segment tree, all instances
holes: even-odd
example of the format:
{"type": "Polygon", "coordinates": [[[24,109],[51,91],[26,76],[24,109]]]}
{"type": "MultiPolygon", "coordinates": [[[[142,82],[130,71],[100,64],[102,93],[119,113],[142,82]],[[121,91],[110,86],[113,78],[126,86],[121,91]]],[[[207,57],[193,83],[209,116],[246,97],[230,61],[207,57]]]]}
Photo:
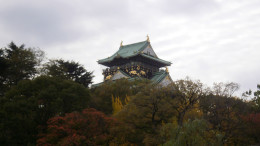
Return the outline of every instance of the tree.
{"type": "Polygon", "coordinates": [[[31,48],[25,48],[25,45],[21,45],[19,48],[15,43],[11,42],[8,46],[8,48],[1,48],[0,51],[0,63],[1,67],[0,76],[0,85],[1,83],[0,95],[4,95],[4,92],[12,86],[17,84],[20,81],[26,79],[30,79],[36,76],[37,68],[38,68],[41,62],[44,57],[44,52],[40,50],[36,50],[31,48]]]}
{"type": "Polygon", "coordinates": [[[63,146],[72,145],[76,146],[87,145],[108,145],[110,140],[112,139],[109,129],[115,124],[115,120],[98,111],[94,109],[84,109],[81,113],[75,112],[67,114],[63,117],[54,117],[48,120],[48,129],[46,134],[42,135],[42,137],[37,141],[37,145],[41,146],[42,145],[59,145],[63,146]]]}
{"type": "Polygon", "coordinates": [[[257,90],[253,92],[251,91],[251,90],[245,92],[243,95],[247,97],[247,96],[251,96],[252,94],[253,93],[253,96],[249,102],[251,109],[249,114],[243,116],[244,121],[246,122],[248,127],[247,128],[246,132],[250,138],[252,138],[255,145],[256,143],[259,144],[260,142],[260,123],[260,84],[257,84],[257,90]]]}
{"type": "Polygon", "coordinates": [[[247,135],[245,135],[252,139],[253,143],[251,144],[259,144],[260,142],[260,113],[252,113],[247,115],[246,115],[242,118],[247,122],[247,126],[248,126],[246,130],[245,129],[245,133],[247,133],[247,135]]]}
{"type": "Polygon", "coordinates": [[[15,86],[9,90],[6,94],[0,101],[1,105],[0,110],[1,117],[0,124],[0,144],[20,145],[35,144],[35,140],[38,133],[44,132],[47,120],[52,117],[62,115],[66,115],[64,114],[75,111],[79,111],[87,107],[88,107],[90,95],[88,89],[84,87],[84,86],[74,82],[57,78],[44,76],[40,76],[32,80],[26,80],[19,82],[17,86],[15,86]]]}
{"type": "Polygon", "coordinates": [[[173,84],[166,87],[157,86],[153,84],[146,84],[138,85],[140,89],[136,94],[130,96],[131,99],[129,103],[120,110],[115,116],[122,124],[123,126],[118,128],[119,137],[121,137],[117,139],[122,139],[122,143],[127,142],[134,144],[143,144],[150,145],[161,144],[162,140],[158,138],[154,140],[154,137],[158,137],[160,129],[164,123],[178,122],[179,126],[181,127],[188,112],[190,115],[187,119],[196,117],[193,112],[198,108],[198,102],[201,97],[204,93],[203,88],[201,83],[192,81],[189,79],[175,81],[173,84]]]}
{"type": "Polygon", "coordinates": [[[233,93],[237,91],[239,89],[239,85],[237,83],[231,82],[229,82],[225,83],[221,82],[219,83],[214,83],[213,86],[212,94],[219,96],[221,96],[232,97],[233,93]]]}
{"type": "Polygon", "coordinates": [[[182,127],[174,123],[170,123],[163,125],[163,126],[160,131],[160,136],[164,138],[164,142],[165,141],[163,145],[170,146],[180,146],[178,145],[184,146],[203,145],[207,145],[218,146],[222,145],[222,137],[223,137],[220,132],[209,130],[210,125],[209,124],[206,120],[200,119],[196,119],[194,120],[188,120],[188,121],[184,123],[182,127]]]}
{"type": "Polygon", "coordinates": [[[112,94],[112,103],[113,113],[114,115],[118,112],[122,110],[125,105],[129,103],[130,99],[130,97],[128,96],[125,97],[125,100],[124,105],[120,99],[120,97],[116,97],[114,98],[112,94]]]}
{"type": "Polygon", "coordinates": [[[99,86],[91,89],[91,104],[92,108],[94,108],[105,113],[106,114],[111,114],[113,113],[112,100],[112,96],[114,97],[118,97],[118,99],[123,103],[121,104],[125,105],[125,99],[127,96],[131,96],[137,93],[141,89],[137,84],[143,81],[129,81],[126,79],[121,79],[111,82],[110,81],[106,82],[99,86]]]}
{"type": "Polygon", "coordinates": [[[204,118],[211,124],[212,130],[220,131],[222,133],[223,137],[223,143],[225,144],[232,145],[236,145],[240,144],[242,145],[247,144],[248,140],[243,131],[246,131],[246,124],[243,119],[242,120],[243,115],[247,115],[250,109],[250,107],[244,102],[240,99],[233,97],[225,96],[221,96],[210,94],[208,95],[203,97],[200,101],[200,106],[203,112],[203,118],[204,118]]]}
{"type": "Polygon", "coordinates": [[[175,101],[173,106],[174,108],[177,112],[178,113],[177,116],[178,125],[181,126],[182,126],[186,113],[196,108],[200,98],[205,94],[205,92],[203,88],[203,84],[199,81],[193,81],[188,78],[185,78],[187,79],[177,81],[172,84],[173,96],[174,99],[175,97],[175,101]]]}
{"type": "Polygon", "coordinates": [[[0,49],[0,69],[1,67],[0,72],[0,97],[3,95],[6,89],[5,89],[7,85],[5,85],[4,81],[6,80],[5,75],[6,71],[8,67],[7,60],[5,58],[4,54],[4,50],[0,49]]]}
{"type": "Polygon", "coordinates": [[[162,88],[158,86],[154,86],[153,84],[147,84],[146,86],[142,86],[141,91],[134,95],[129,98],[131,98],[130,102],[121,109],[115,116],[121,123],[115,133],[117,138],[116,141],[117,144],[122,144],[127,143],[141,145],[153,145],[160,144],[160,139],[154,139],[154,137],[158,136],[158,132],[160,128],[162,123],[167,122],[171,122],[172,120],[171,118],[175,115],[175,111],[173,109],[171,102],[173,102],[171,94],[171,88],[162,88]]]}
{"type": "Polygon", "coordinates": [[[0,69],[1,67],[0,73],[1,77],[2,77],[8,66],[7,64],[7,60],[5,59],[4,50],[2,49],[0,49],[0,69]]]}
{"type": "MultiPolygon", "coordinates": [[[[256,111],[256,113],[260,112],[260,84],[258,84],[257,87],[257,91],[254,91],[253,93],[254,97],[249,101],[252,103],[252,107],[255,113],[256,111]]],[[[247,91],[244,93],[243,94],[244,97],[247,97],[252,95],[252,90],[248,90],[250,91],[247,91]]]]}
{"type": "Polygon", "coordinates": [[[46,75],[54,77],[58,77],[63,79],[72,80],[87,87],[92,83],[93,73],[94,72],[89,72],[80,64],[76,62],[72,61],[65,61],[61,59],[57,60],[52,60],[49,62],[45,64],[43,69],[46,75]]]}

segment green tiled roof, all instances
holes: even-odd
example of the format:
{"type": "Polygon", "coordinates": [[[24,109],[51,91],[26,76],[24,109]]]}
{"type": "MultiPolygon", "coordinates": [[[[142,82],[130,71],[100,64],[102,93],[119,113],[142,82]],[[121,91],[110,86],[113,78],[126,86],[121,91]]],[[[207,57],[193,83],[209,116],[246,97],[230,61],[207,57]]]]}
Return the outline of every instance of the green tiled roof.
{"type": "Polygon", "coordinates": [[[168,74],[168,73],[164,71],[161,71],[153,73],[153,77],[151,78],[151,82],[152,81],[156,84],[161,82],[168,74]]]}
{"type": "Polygon", "coordinates": [[[164,64],[171,65],[171,62],[163,60],[159,58],[156,58],[152,56],[145,54],[141,54],[141,56],[154,60],[158,62],[160,62],[164,64]]]}
{"type": "Polygon", "coordinates": [[[142,42],[136,43],[123,46],[121,46],[117,52],[111,56],[107,58],[99,60],[98,59],[98,63],[106,62],[111,61],[116,57],[120,57],[125,58],[137,55],[140,51],[144,49],[149,43],[150,42],[144,41],[142,42]]]}
{"type": "Polygon", "coordinates": [[[98,59],[98,63],[103,64],[101,63],[109,62],[115,60],[113,59],[119,57],[123,58],[127,58],[139,55],[139,54],[144,57],[160,62],[164,64],[170,65],[171,63],[155,57],[141,53],[150,43],[147,41],[142,41],[144,42],[140,42],[123,46],[121,46],[117,52],[111,56],[107,58],[99,60],[98,59]]]}

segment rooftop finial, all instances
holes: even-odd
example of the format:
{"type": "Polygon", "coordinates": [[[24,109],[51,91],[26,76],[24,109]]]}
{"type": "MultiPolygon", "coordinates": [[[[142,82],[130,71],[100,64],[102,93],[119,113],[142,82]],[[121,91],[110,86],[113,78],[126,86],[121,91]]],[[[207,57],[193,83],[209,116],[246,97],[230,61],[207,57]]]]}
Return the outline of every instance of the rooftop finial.
{"type": "Polygon", "coordinates": [[[123,41],[121,41],[120,46],[121,48],[123,45],[123,41]]]}
{"type": "Polygon", "coordinates": [[[169,73],[168,68],[167,66],[165,71],[168,73],[169,73]]]}
{"type": "Polygon", "coordinates": [[[148,34],[147,35],[147,42],[151,42],[150,41],[148,34]]]}

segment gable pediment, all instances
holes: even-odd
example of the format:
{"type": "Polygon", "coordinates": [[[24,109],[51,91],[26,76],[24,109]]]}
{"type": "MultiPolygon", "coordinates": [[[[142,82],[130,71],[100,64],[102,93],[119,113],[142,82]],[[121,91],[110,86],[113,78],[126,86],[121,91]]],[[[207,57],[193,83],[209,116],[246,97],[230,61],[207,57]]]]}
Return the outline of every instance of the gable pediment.
{"type": "Polygon", "coordinates": [[[156,54],[152,48],[151,45],[148,45],[143,51],[143,53],[154,57],[158,58],[156,54]]]}
{"type": "Polygon", "coordinates": [[[173,82],[169,74],[159,83],[161,86],[165,86],[164,87],[172,83],[173,83],[173,82]]]}
{"type": "Polygon", "coordinates": [[[117,71],[111,78],[111,80],[116,80],[122,78],[130,78],[128,76],[124,74],[120,71],[117,71]]]}

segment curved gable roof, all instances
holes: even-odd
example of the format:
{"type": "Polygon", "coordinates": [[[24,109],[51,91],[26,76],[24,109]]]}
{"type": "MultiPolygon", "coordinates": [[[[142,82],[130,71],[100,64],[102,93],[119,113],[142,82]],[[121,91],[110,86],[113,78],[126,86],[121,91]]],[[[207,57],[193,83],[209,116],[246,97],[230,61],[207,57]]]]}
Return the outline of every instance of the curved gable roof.
{"type": "Polygon", "coordinates": [[[145,41],[141,42],[136,43],[123,46],[120,47],[118,51],[111,56],[107,58],[99,60],[98,59],[98,63],[103,64],[101,63],[112,61],[114,58],[119,57],[125,58],[134,56],[136,55],[144,49],[145,49],[145,47],[149,45],[149,42],[145,41]]]}
{"type": "Polygon", "coordinates": [[[151,59],[158,62],[162,63],[166,65],[171,65],[171,62],[166,61],[150,55],[145,54],[144,55],[143,50],[148,47],[146,46],[151,46],[150,43],[151,42],[146,41],[140,42],[123,46],[120,46],[119,50],[111,56],[107,58],[99,60],[98,61],[99,64],[103,64],[104,65],[105,63],[113,61],[116,58],[128,58],[136,56],[140,54],[142,56],[146,58],[151,59]]]}

